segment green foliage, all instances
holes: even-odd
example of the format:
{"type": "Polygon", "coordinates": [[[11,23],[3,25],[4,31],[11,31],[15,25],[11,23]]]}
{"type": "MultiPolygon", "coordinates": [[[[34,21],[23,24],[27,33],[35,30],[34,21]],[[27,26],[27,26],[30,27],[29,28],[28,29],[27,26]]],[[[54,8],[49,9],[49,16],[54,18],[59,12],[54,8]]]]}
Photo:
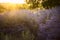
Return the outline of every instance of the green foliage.
{"type": "Polygon", "coordinates": [[[40,5],[41,6],[44,8],[48,9],[53,7],[60,6],[60,0],[28,0],[27,3],[32,5],[30,5],[30,8],[33,9],[40,7],[41,9],[40,5]]]}
{"type": "Polygon", "coordinates": [[[60,0],[44,0],[42,3],[42,5],[43,7],[49,9],[47,8],[57,7],[55,6],[60,6],[60,0]]]}
{"type": "Polygon", "coordinates": [[[39,7],[39,0],[26,0],[27,3],[32,5],[29,6],[30,9],[34,9],[38,7],[39,7]]]}

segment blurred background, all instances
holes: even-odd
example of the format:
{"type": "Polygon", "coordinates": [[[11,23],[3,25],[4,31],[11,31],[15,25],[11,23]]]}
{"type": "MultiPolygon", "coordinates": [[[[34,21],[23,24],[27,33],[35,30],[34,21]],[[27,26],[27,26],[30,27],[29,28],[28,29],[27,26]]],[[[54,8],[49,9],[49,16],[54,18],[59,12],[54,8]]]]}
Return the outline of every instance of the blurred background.
{"type": "Polygon", "coordinates": [[[0,0],[0,40],[60,40],[60,0],[0,0]]]}

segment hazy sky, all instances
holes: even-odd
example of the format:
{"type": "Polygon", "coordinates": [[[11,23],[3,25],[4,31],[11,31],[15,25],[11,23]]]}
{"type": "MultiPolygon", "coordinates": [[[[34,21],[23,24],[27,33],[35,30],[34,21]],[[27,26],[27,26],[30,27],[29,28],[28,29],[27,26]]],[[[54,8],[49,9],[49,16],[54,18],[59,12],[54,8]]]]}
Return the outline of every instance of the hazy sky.
{"type": "Polygon", "coordinates": [[[0,0],[0,3],[22,3],[22,4],[26,2],[23,0],[0,0]]]}

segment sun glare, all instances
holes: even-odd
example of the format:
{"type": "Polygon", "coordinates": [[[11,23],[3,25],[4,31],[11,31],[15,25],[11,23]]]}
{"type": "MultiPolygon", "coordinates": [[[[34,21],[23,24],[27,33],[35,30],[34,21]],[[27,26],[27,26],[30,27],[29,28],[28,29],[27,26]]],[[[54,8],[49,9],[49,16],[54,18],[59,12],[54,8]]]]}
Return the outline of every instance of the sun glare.
{"type": "Polygon", "coordinates": [[[0,0],[0,3],[9,3],[20,4],[25,4],[26,3],[25,0],[0,0]]]}

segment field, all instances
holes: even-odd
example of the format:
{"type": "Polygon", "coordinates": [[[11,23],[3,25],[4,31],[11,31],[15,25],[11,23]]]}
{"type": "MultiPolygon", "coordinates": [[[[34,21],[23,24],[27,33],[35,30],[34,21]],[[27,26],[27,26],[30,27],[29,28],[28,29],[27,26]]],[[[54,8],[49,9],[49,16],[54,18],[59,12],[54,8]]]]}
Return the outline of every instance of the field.
{"type": "Polygon", "coordinates": [[[32,11],[27,9],[15,10],[10,11],[6,11],[6,12],[2,14],[1,12],[0,15],[0,40],[60,40],[60,7],[56,7],[56,8],[49,9],[41,10],[32,11]]]}

